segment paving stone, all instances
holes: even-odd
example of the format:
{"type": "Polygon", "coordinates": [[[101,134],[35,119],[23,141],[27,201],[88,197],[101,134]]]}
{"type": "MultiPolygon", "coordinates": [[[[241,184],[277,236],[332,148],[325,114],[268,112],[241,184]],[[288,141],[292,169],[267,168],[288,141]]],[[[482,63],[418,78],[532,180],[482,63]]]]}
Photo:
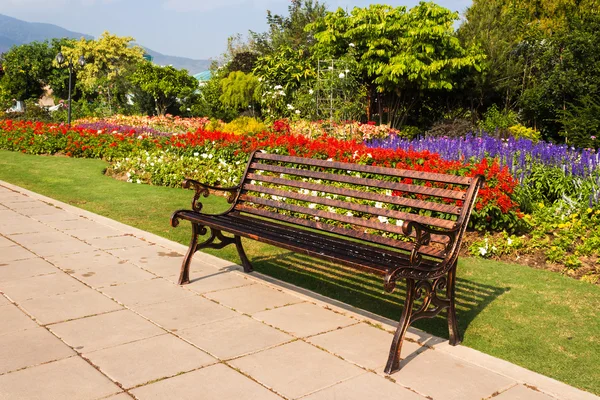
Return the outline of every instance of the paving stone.
{"type": "Polygon", "coordinates": [[[54,336],[45,329],[41,327],[20,331],[15,331],[0,335],[0,374],[35,365],[72,356],[75,352],[54,336]]]}
{"type": "Polygon", "coordinates": [[[225,365],[217,364],[191,372],[134,389],[131,391],[138,400],[160,400],[167,399],[190,400],[267,400],[277,400],[282,398],[262,386],[225,365]]]}
{"type": "Polygon", "coordinates": [[[254,318],[285,331],[297,337],[305,337],[337,329],[357,323],[358,321],[311,303],[306,302],[291,305],[257,313],[253,315],[254,318]]]}
{"type": "Polygon", "coordinates": [[[122,309],[122,307],[110,299],[92,289],[87,288],[77,292],[64,294],[56,296],[35,299],[26,301],[20,304],[22,308],[35,317],[38,322],[43,325],[65,321],[117,310],[122,309]]]}
{"type": "Polygon", "coordinates": [[[43,257],[53,256],[65,254],[76,253],[84,251],[89,251],[93,249],[93,247],[84,242],[74,238],[70,238],[58,242],[46,243],[40,243],[27,245],[26,247],[33,252],[43,257]]]}
{"type": "Polygon", "coordinates": [[[71,230],[88,229],[94,229],[97,227],[101,227],[105,226],[99,223],[82,217],[78,217],[77,219],[62,220],[52,221],[45,221],[46,224],[56,229],[63,231],[71,230]]]}
{"type": "Polygon", "coordinates": [[[137,264],[141,261],[154,257],[158,257],[158,253],[162,252],[166,253],[168,251],[165,248],[154,244],[147,243],[145,246],[141,246],[129,248],[115,249],[108,249],[107,252],[122,260],[126,260],[135,264],[137,264]]]}
{"type": "Polygon", "coordinates": [[[56,207],[48,205],[44,203],[35,203],[35,205],[31,207],[23,207],[17,210],[22,214],[29,216],[45,215],[49,215],[54,213],[58,210],[56,207]]]}
{"type": "Polygon", "coordinates": [[[156,276],[130,263],[112,265],[100,268],[92,269],[79,269],[70,273],[73,276],[90,286],[98,289],[109,286],[113,286],[130,283],[149,280],[156,278],[156,276]]]}
{"type": "Polygon", "coordinates": [[[123,391],[80,357],[73,357],[66,359],[34,367],[0,376],[0,399],[13,400],[19,399],[52,400],[82,400],[99,399],[123,391]]]}
{"type": "Polygon", "coordinates": [[[70,346],[79,352],[90,352],[142,339],[160,335],[165,333],[165,331],[129,310],[122,310],[114,312],[89,317],[52,325],[48,327],[52,332],[70,346]]]}
{"type": "Polygon", "coordinates": [[[163,257],[156,257],[146,258],[143,260],[132,261],[134,264],[159,276],[166,277],[170,281],[176,282],[178,280],[173,278],[178,278],[182,263],[182,257],[170,257],[167,256],[163,257]]]}
{"type": "Polygon", "coordinates": [[[10,239],[19,244],[25,247],[29,245],[42,243],[59,242],[65,240],[72,240],[72,238],[59,231],[54,230],[53,232],[46,232],[28,233],[9,235],[10,239]]]}
{"type": "Polygon", "coordinates": [[[23,196],[23,197],[14,198],[9,201],[3,201],[2,203],[9,208],[17,211],[22,209],[33,208],[40,206],[47,205],[39,200],[28,197],[23,196]]]}
{"type": "Polygon", "coordinates": [[[288,398],[297,398],[365,373],[365,371],[351,364],[301,341],[295,342],[273,348],[231,361],[230,364],[252,377],[261,383],[288,398]]]}
{"type": "Polygon", "coordinates": [[[3,247],[0,253],[0,264],[5,264],[9,262],[14,261],[34,258],[38,256],[37,255],[18,245],[3,247]]]}
{"type": "Polygon", "coordinates": [[[124,392],[122,393],[105,398],[101,399],[104,400],[131,400],[134,398],[125,392],[124,392]]]}
{"type": "Polygon", "coordinates": [[[543,393],[529,388],[523,385],[517,385],[493,398],[495,400],[556,400],[555,398],[547,395],[543,393]]]}
{"type": "MultiPolygon", "coordinates": [[[[393,336],[392,334],[364,323],[308,338],[308,341],[320,347],[349,361],[366,368],[375,370],[382,369],[386,364],[393,336]]],[[[414,343],[404,340],[401,357],[405,358],[419,351],[423,351],[426,349],[414,343]]]]}
{"type": "Polygon", "coordinates": [[[0,325],[0,336],[7,333],[15,332],[38,327],[38,325],[28,316],[15,306],[9,303],[4,296],[0,296],[0,321],[3,321],[0,325]]]}
{"type": "Polygon", "coordinates": [[[0,215],[0,221],[3,221],[0,224],[0,234],[7,235],[26,233],[45,232],[56,232],[56,230],[51,227],[41,223],[37,223],[29,218],[23,216],[19,216],[19,218],[15,218],[5,219],[0,215]]]}
{"type": "Polygon", "coordinates": [[[425,400],[425,398],[407,389],[393,383],[383,377],[370,373],[365,373],[358,376],[302,398],[308,400],[332,400],[330,399],[357,400],[373,399],[382,400],[425,400]]]}
{"type": "Polygon", "coordinates": [[[19,279],[27,278],[40,275],[52,274],[59,271],[55,266],[40,258],[30,258],[30,259],[0,263],[0,282],[4,282],[19,279]]]}
{"type": "Polygon", "coordinates": [[[16,245],[14,244],[16,243],[3,236],[0,236],[0,248],[8,247],[16,245]]]}
{"type": "Polygon", "coordinates": [[[5,296],[0,293],[0,306],[7,306],[12,304],[5,296]]]}
{"type": "Polygon", "coordinates": [[[423,395],[432,397],[433,399],[454,400],[477,400],[490,397],[497,392],[501,392],[514,385],[515,381],[484,368],[476,366],[445,353],[433,350],[427,350],[414,357],[410,357],[401,362],[401,371],[392,376],[400,385],[407,387],[423,395]],[[431,385],[431,376],[436,376],[436,385],[431,385]]]}
{"type": "Polygon", "coordinates": [[[70,235],[77,238],[82,240],[89,241],[90,239],[103,238],[123,235],[122,231],[113,228],[102,226],[98,226],[94,228],[75,229],[66,231],[70,235]]]}
{"type": "Polygon", "coordinates": [[[27,300],[41,298],[79,291],[87,288],[85,285],[63,272],[55,270],[55,273],[8,281],[0,283],[0,289],[7,295],[16,302],[21,303],[27,300]]]}
{"type": "Polygon", "coordinates": [[[130,388],[158,379],[172,376],[216,362],[214,358],[183,341],[169,334],[146,339],[106,349],[84,354],[83,356],[88,359],[115,382],[119,382],[126,388],[130,388]]]}
{"type": "Polygon", "coordinates": [[[299,298],[262,284],[254,284],[256,285],[245,286],[237,288],[208,293],[207,292],[206,297],[213,299],[240,312],[251,314],[277,307],[303,302],[303,300],[299,298]]]}
{"type": "MultiPolygon", "coordinates": [[[[190,283],[185,287],[197,293],[202,294],[246,286],[254,286],[256,282],[236,273],[214,269],[204,266],[191,269],[190,273],[191,279],[190,283]]],[[[176,281],[180,273],[171,277],[176,281]]]]}
{"type": "Polygon", "coordinates": [[[290,341],[293,337],[246,316],[240,316],[179,331],[178,335],[189,341],[209,353],[223,360],[229,359],[254,352],[290,341]]]}
{"type": "Polygon", "coordinates": [[[140,307],[136,307],[135,311],[147,318],[167,329],[175,332],[184,329],[215,322],[239,316],[239,314],[225,307],[199,296],[192,296],[176,300],[140,307]]]}
{"type": "Polygon", "coordinates": [[[115,249],[128,248],[142,246],[147,246],[147,242],[136,237],[128,235],[123,235],[119,236],[101,238],[89,239],[86,241],[96,248],[105,249],[115,249]]]}
{"type": "Polygon", "coordinates": [[[161,278],[157,278],[151,280],[136,282],[115,286],[108,286],[101,289],[102,292],[121,303],[129,307],[148,305],[173,300],[196,295],[195,294],[176,285],[161,278]]]}
{"type": "Polygon", "coordinates": [[[65,211],[57,209],[54,213],[45,215],[36,215],[31,217],[36,220],[44,223],[60,221],[75,220],[81,219],[78,215],[65,211]]]}
{"type": "Polygon", "coordinates": [[[73,273],[77,271],[91,269],[96,270],[103,267],[126,264],[126,261],[121,260],[114,256],[103,251],[94,249],[77,253],[46,257],[46,259],[53,264],[69,273],[73,273]]]}

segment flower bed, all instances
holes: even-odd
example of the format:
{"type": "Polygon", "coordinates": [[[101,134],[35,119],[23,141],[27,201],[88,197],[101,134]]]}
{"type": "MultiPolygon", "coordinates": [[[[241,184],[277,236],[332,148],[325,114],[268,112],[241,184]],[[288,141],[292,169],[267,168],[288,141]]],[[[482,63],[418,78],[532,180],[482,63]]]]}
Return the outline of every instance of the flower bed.
{"type": "Polygon", "coordinates": [[[115,133],[43,123],[2,121],[0,125],[0,148],[34,154],[64,154],[68,156],[103,158],[114,162],[111,168],[112,173],[127,176],[129,181],[175,186],[179,186],[184,177],[194,177],[212,184],[229,184],[238,180],[249,152],[260,149],[275,153],[359,163],[430,172],[451,173],[466,176],[485,174],[488,184],[481,192],[471,222],[476,229],[514,229],[521,219],[517,204],[509,197],[517,184],[507,169],[485,159],[475,163],[467,163],[456,160],[445,160],[438,154],[427,151],[371,149],[360,143],[332,138],[324,134],[314,139],[282,132],[265,132],[245,136],[200,130],[167,137],[133,133],[115,133]]]}

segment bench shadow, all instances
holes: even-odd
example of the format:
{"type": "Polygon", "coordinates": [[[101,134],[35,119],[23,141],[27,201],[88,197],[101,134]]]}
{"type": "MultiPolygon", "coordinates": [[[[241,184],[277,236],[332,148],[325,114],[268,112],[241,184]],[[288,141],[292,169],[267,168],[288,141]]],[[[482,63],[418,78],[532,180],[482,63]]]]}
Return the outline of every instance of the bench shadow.
{"type": "MultiPolygon", "coordinates": [[[[276,255],[263,256],[259,255],[250,257],[252,263],[257,271],[278,279],[304,288],[324,296],[369,312],[387,319],[398,321],[405,298],[405,282],[399,282],[396,290],[391,294],[383,290],[383,277],[354,270],[296,253],[285,251],[276,255]]],[[[473,320],[490,304],[509,289],[480,283],[460,277],[460,269],[456,289],[457,316],[460,332],[464,336],[473,320]]],[[[434,318],[419,320],[413,326],[423,331],[410,330],[419,337],[418,341],[422,344],[431,346],[448,338],[448,330],[445,311],[434,318]],[[434,339],[429,334],[439,337],[434,339]]]]}

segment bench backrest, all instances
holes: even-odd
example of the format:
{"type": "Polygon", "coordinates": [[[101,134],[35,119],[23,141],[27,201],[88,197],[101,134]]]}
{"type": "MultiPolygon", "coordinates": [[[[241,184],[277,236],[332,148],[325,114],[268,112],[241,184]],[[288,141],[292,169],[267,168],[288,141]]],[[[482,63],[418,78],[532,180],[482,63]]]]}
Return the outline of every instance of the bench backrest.
{"type": "MultiPolygon", "coordinates": [[[[440,230],[460,229],[457,233],[459,242],[466,226],[478,190],[482,183],[483,177],[467,177],[363,165],[255,152],[251,157],[241,185],[241,190],[234,207],[236,211],[306,228],[320,230],[402,250],[411,251],[413,247],[411,240],[404,235],[401,224],[413,221],[440,230]]],[[[444,259],[447,255],[447,236],[432,235],[432,244],[421,248],[419,253],[436,259],[444,259]]]]}

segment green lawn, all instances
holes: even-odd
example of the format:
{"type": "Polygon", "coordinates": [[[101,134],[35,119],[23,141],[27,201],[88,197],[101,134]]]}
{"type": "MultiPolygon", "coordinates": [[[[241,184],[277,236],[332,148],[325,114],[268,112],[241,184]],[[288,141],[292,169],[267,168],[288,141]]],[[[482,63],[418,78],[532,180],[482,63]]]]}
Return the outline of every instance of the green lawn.
{"type": "MultiPolygon", "coordinates": [[[[464,335],[464,345],[506,360],[596,394],[600,394],[600,287],[568,278],[555,273],[509,264],[464,257],[459,264],[457,296],[459,304],[458,314],[460,327],[464,335]]],[[[169,216],[175,209],[188,208],[193,193],[185,190],[124,183],[102,175],[107,163],[97,160],[24,155],[0,150],[0,179],[79,207],[185,244],[189,242],[189,227],[185,223],[176,229],[169,228],[169,216]]],[[[392,296],[385,294],[380,277],[350,274],[344,269],[248,240],[246,244],[247,253],[258,271],[392,319],[398,319],[400,312],[401,293],[392,296]]],[[[432,320],[418,321],[416,328],[447,338],[447,326],[442,316],[432,320]]],[[[227,206],[222,199],[212,196],[207,199],[206,211],[215,211],[227,206]]],[[[211,253],[238,263],[234,246],[211,253]]]]}

